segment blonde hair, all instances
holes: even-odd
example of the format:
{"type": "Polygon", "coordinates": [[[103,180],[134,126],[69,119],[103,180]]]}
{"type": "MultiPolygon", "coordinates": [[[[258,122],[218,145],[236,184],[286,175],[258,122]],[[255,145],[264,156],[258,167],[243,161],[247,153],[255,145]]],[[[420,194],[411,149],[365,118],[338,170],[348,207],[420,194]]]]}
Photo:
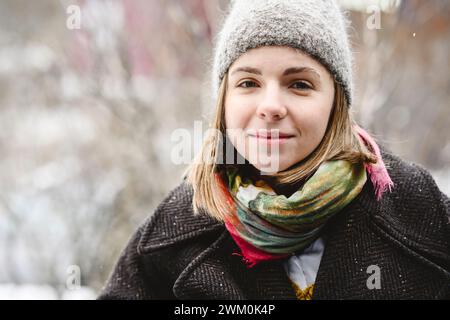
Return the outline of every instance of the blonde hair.
{"type": "MultiPolygon", "coordinates": [[[[270,178],[279,184],[294,184],[306,179],[313,174],[323,161],[343,159],[353,163],[376,163],[376,157],[358,137],[353,125],[356,124],[349,110],[343,87],[335,81],[335,97],[325,134],[317,148],[302,161],[284,171],[273,174],[270,178]]],[[[222,174],[227,165],[220,157],[220,150],[224,150],[222,137],[226,137],[225,116],[225,98],[227,90],[228,72],[224,76],[220,86],[216,106],[216,112],[210,128],[215,129],[205,138],[201,149],[192,163],[188,167],[184,173],[187,178],[187,182],[193,186],[193,205],[194,213],[197,214],[202,210],[219,221],[223,221],[230,214],[230,208],[223,190],[215,178],[216,173],[222,174]]]]}

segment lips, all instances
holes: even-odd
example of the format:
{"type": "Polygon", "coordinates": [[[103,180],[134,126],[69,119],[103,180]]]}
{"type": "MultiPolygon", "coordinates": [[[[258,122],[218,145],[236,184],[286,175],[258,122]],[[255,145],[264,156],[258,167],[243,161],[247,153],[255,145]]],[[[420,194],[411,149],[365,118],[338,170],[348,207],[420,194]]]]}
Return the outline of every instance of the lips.
{"type": "Polygon", "coordinates": [[[275,129],[274,129],[270,131],[266,130],[250,130],[248,134],[251,136],[264,139],[284,139],[293,137],[295,135],[284,132],[279,131],[275,129]]]}

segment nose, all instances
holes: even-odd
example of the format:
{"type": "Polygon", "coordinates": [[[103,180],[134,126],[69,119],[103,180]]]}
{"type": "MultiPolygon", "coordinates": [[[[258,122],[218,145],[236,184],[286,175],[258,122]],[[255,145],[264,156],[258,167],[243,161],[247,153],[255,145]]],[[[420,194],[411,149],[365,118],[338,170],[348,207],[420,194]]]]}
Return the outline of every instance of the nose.
{"type": "Polygon", "coordinates": [[[283,102],[281,89],[277,85],[273,84],[272,86],[267,86],[262,99],[257,109],[257,114],[260,119],[270,122],[278,121],[284,118],[287,114],[287,110],[283,102]]]}

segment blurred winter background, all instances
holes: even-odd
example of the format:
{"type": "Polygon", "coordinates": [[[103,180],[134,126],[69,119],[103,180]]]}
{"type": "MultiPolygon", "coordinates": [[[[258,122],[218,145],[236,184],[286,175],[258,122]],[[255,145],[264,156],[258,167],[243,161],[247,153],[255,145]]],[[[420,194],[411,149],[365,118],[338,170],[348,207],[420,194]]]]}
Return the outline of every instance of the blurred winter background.
{"type": "MultiPolygon", "coordinates": [[[[39,0],[0,0],[0,299],[94,299],[105,282],[120,252],[135,229],[154,209],[171,188],[178,184],[184,167],[171,162],[171,134],[177,127],[193,131],[195,121],[208,119],[213,105],[209,97],[209,67],[212,43],[228,0],[93,0],[77,1],[39,0]],[[77,7],[81,17],[79,29],[76,24],[77,7]]],[[[450,0],[359,1],[341,0],[342,5],[351,11],[353,49],[355,53],[357,100],[354,106],[358,120],[381,141],[406,160],[420,163],[432,172],[441,190],[450,195],[450,0]]]]}

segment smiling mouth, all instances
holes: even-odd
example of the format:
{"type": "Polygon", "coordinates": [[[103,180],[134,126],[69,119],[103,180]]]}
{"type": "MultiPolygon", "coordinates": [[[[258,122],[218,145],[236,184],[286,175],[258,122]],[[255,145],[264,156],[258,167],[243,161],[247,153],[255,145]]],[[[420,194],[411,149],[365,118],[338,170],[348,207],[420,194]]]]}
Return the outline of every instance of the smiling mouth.
{"type": "Polygon", "coordinates": [[[273,136],[264,136],[252,135],[248,135],[251,137],[264,140],[286,140],[291,138],[294,136],[281,136],[277,137],[273,136]]]}
{"type": "Polygon", "coordinates": [[[291,138],[295,136],[293,135],[282,133],[277,134],[263,133],[251,133],[247,135],[251,136],[250,137],[259,139],[264,140],[286,140],[291,138]]]}
{"type": "Polygon", "coordinates": [[[268,145],[274,144],[281,145],[287,142],[293,138],[295,136],[289,135],[281,136],[275,137],[277,136],[269,136],[253,134],[249,134],[249,137],[254,139],[259,143],[270,144],[268,145]]]}
{"type": "Polygon", "coordinates": [[[251,137],[263,140],[286,140],[293,137],[295,136],[290,134],[284,133],[280,133],[265,131],[260,132],[256,131],[257,132],[250,132],[248,135],[251,137]]]}

